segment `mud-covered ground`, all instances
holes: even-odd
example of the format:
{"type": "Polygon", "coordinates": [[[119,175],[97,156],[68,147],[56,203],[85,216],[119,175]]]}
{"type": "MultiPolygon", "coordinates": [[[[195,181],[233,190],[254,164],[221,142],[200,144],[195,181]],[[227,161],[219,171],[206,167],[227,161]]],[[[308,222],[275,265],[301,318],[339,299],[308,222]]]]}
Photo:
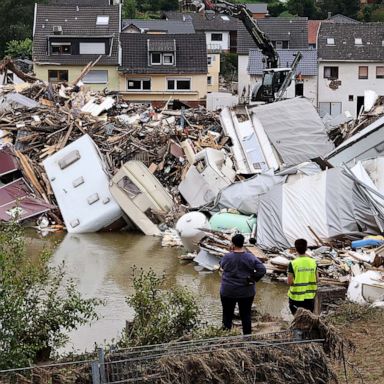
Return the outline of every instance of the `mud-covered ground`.
{"type": "Polygon", "coordinates": [[[336,369],[338,373],[340,383],[357,384],[380,384],[384,383],[384,309],[373,309],[345,303],[337,311],[337,313],[329,316],[329,320],[333,323],[344,337],[352,341],[356,348],[354,353],[348,353],[346,357],[347,374],[348,380],[346,381],[343,365],[337,366],[336,369]]]}

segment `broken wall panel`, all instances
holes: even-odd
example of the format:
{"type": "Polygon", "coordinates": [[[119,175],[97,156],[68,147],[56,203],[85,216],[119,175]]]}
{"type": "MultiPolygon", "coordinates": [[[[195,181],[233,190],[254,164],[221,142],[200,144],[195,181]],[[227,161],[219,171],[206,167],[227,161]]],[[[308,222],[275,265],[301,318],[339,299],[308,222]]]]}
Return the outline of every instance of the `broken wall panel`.
{"type": "Polygon", "coordinates": [[[0,221],[10,221],[13,219],[20,221],[33,217],[39,216],[44,213],[56,207],[43,201],[31,195],[31,192],[24,179],[19,179],[0,188],[0,221]]]}
{"type": "Polygon", "coordinates": [[[4,146],[0,148],[0,176],[2,176],[16,171],[19,170],[19,165],[17,161],[16,157],[11,148],[11,147],[8,146],[4,146]]]}

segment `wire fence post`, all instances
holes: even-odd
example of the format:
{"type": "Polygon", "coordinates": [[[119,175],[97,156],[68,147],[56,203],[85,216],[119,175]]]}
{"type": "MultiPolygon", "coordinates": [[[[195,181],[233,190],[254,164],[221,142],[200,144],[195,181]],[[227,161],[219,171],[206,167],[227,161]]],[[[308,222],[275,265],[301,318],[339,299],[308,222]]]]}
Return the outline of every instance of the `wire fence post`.
{"type": "Polygon", "coordinates": [[[93,362],[92,362],[91,366],[92,378],[92,384],[100,384],[100,373],[99,362],[97,361],[93,362]]]}
{"type": "Polygon", "coordinates": [[[102,348],[98,348],[98,360],[100,375],[100,384],[105,384],[106,382],[105,363],[105,356],[104,349],[102,348]]]}

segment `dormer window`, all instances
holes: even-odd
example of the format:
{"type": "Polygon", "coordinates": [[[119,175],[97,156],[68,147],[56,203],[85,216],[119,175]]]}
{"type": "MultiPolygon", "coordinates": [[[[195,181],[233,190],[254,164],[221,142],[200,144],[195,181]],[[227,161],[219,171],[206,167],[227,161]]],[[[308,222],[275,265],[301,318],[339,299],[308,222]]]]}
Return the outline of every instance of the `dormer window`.
{"type": "Polygon", "coordinates": [[[355,45],[359,45],[357,46],[363,45],[362,38],[355,38],[355,45]]]}
{"type": "Polygon", "coordinates": [[[99,26],[108,26],[109,24],[109,16],[97,16],[96,25],[99,26]]]}
{"type": "Polygon", "coordinates": [[[149,65],[156,66],[164,65],[165,66],[174,66],[176,63],[176,44],[175,40],[155,40],[151,39],[147,41],[148,47],[149,65]]]}
{"type": "Polygon", "coordinates": [[[327,45],[335,45],[335,41],[334,38],[327,38],[327,45]]]}
{"type": "Polygon", "coordinates": [[[51,54],[54,55],[70,55],[71,53],[71,43],[69,42],[51,42],[51,54]]]}
{"type": "Polygon", "coordinates": [[[222,20],[226,21],[230,21],[229,17],[225,15],[223,15],[221,16],[222,20]]]}

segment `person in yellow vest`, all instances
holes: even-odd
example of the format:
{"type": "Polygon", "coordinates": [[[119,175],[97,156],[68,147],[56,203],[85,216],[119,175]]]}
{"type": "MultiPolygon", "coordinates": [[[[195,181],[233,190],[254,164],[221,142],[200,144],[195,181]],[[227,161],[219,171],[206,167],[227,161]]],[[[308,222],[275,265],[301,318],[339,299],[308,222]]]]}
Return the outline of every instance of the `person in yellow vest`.
{"type": "Polygon", "coordinates": [[[299,307],[304,308],[313,312],[314,308],[318,277],[317,272],[317,265],[315,260],[307,255],[306,256],[307,246],[307,241],[304,239],[297,239],[295,242],[295,246],[298,256],[298,257],[291,262],[288,267],[288,285],[290,286],[288,294],[289,300],[289,307],[293,316],[299,307]]]}

